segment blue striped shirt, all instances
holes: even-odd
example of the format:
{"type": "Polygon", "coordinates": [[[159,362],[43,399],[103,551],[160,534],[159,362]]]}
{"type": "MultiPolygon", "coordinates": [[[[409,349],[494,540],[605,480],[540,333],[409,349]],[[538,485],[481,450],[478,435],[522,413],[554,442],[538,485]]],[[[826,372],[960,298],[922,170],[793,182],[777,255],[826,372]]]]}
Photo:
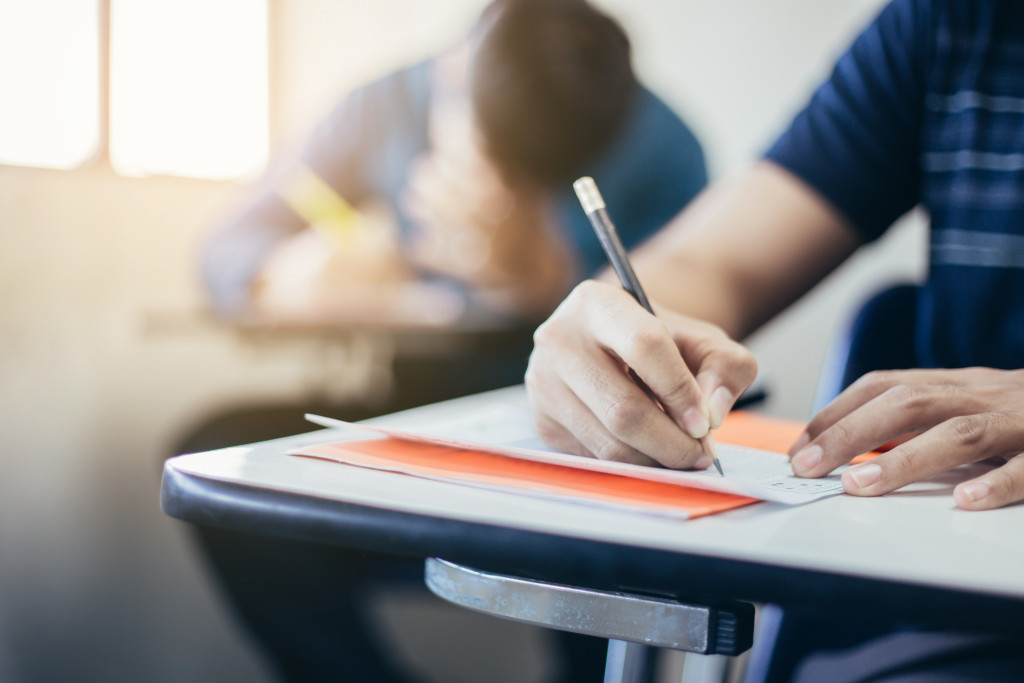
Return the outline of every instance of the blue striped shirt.
{"type": "Polygon", "coordinates": [[[897,0],[886,7],[855,42],[808,104],[765,157],[795,173],[846,215],[866,242],[878,237],[903,214],[918,204],[926,210],[930,225],[930,258],[928,275],[917,300],[915,350],[918,367],[960,367],[976,365],[1003,368],[1024,368],[1024,3],[1007,0],[897,0]]]}

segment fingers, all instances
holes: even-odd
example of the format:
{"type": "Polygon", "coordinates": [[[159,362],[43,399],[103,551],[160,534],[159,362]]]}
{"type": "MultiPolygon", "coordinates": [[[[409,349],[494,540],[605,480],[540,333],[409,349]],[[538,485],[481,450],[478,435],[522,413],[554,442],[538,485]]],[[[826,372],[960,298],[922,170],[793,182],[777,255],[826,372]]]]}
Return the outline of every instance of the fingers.
{"type": "MultiPolygon", "coordinates": [[[[921,435],[874,459],[847,469],[842,476],[842,483],[847,493],[864,496],[882,495],[916,481],[930,477],[962,464],[975,462],[999,455],[1024,450],[1024,421],[1020,416],[999,412],[990,412],[974,415],[959,416],[945,421],[921,435]]],[[[1002,474],[988,473],[977,488],[964,488],[959,495],[970,502],[972,494],[980,502],[997,492],[997,497],[990,500],[1002,499],[1007,503],[1015,495],[1024,496],[1024,483],[1019,476],[1024,473],[1019,462],[1002,474]],[[989,493],[985,496],[981,487],[989,486],[989,493]]]]}
{"type": "Polygon", "coordinates": [[[844,470],[841,483],[848,494],[864,496],[881,495],[964,464],[995,458],[1011,458],[1003,467],[957,487],[954,493],[958,506],[968,509],[989,509],[1024,499],[1024,463],[1020,454],[1024,449],[1024,414],[1016,408],[1024,397],[1024,376],[1021,372],[979,368],[874,372],[859,380],[810,421],[806,431],[791,448],[793,472],[800,476],[821,477],[859,454],[895,440],[900,440],[890,451],[866,462],[844,470]]]}
{"type": "Polygon", "coordinates": [[[675,341],[689,367],[696,375],[697,382],[708,406],[711,428],[719,428],[737,399],[756,378],[757,364],[753,354],[743,346],[730,338],[719,327],[699,321],[690,321],[684,334],[682,330],[676,330],[675,341]]]}
{"type": "Polygon", "coordinates": [[[591,281],[580,284],[535,333],[535,347],[525,379],[538,430],[549,443],[566,451],[590,454],[600,458],[636,462],[643,455],[665,466],[676,468],[710,465],[698,440],[707,434],[714,421],[720,422],[738,395],[752,381],[757,368],[752,356],[717,328],[676,315],[652,316],[634,301],[630,295],[617,286],[591,281]],[[639,383],[629,376],[634,371],[639,383]]]}
{"type": "Polygon", "coordinates": [[[630,295],[617,289],[614,296],[606,297],[601,306],[587,309],[596,341],[637,374],[676,424],[694,438],[703,438],[711,428],[719,426],[738,396],[753,380],[756,373],[756,363],[749,352],[712,325],[663,313],[661,317],[652,316],[637,305],[630,295]],[[597,325],[597,319],[621,321],[615,325],[597,325]]]}
{"type": "Polygon", "coordinates": [[[437,152],[420,156],[411,166],[402,196],[403,208],[425,229],[444,232],[461,231],[489,231],[510,215],[516,204],[514,193],[501,180],[490,165],[471,155],[454,156],[437,152]]]}
{"type": "MultiPolygon", "coordinates": [[[[916,415],[927,414],[929,407],[928,395],[919,393],[929,386],[942,386],[956,392],[961,414],[985,410],[989,399],[1003,392],[1019,390],[1021,377],[1019,372],[993,370],[988,368],[967,368],[954,370],[904,370],[871,372],[860,378],[809,421],[805,434],[790,450],[791,455],[843,418],[873,399],[891,391],[897,391],[887,397],[892,410],[905,411],[913,408],[916,415]]],[[[944,418],[929,421],[929,427],[944,418]]]]}
{"type": "Polygon", "coordinates": [[[981,510],[992,509],[1024,500],[1024,455],[1018,454],[1007,461],[1003,466],[975,479],[959,484],[954,490],[954,499],[958,507],[967,510],[981,510]]]}
{"type": "Polygon", "coordinates": [[[662,321],[651,315],[636,303],[630,295],[620,288],[594,283],[586,283],[577,288],[583,300],[578,308],[585,329],[592,331],[594,343],[605,350],[605,354],[621,364],[614,374],[623,375],[623,366],[632,369],[678,426],[696,440],[706,435],[710,427],[710,415],[704,396],[662,321]],[[589,291],[600,287],[598,292],[589,291]]]}
{"type": "MultiPolygon", "coordinates": [[[[571,451],[597,457],[601,459],[649,464],[653,461],[670,468],[693,467],[702,454],[701,444],[681,430],[635,382],[630,379],[620,361],[594,343],[584,348],[585,353],[561,353],[555,362],[542,367],[546,359],[536,350],[527,372],[527,383],[535,413],[548,417],[534,418],[541,436],[557,447],[567,443],[573,445],[560,430],[568,432],[580,444],[571,451]],[[554,420],[560,427],[552,428],[549,423],[554,420]]],[[[538,330],[544,344],[554,343],[543,339],[545,332],[538,330]]]]}
{"type": "Polygon", "coordinates": [[[702,448],[694,435],[706,435],[710,421],[701,390],[663,323],[649,314],[618,287],[594,282],[581,284],[535,332],[535,347],[525,379],[537,427],[548,442],[570,452],[581,452],[607,459],[636,462],[641,454],[671,468],[692,467],[701,460],[702,448]],[[652,395],[627,374],[633,367],[652,395]]]}
{"type": "Polygon", "coordinates": [[[862,453],[870,451],[909,432],[921,432],[955,416],[969,414],[982,406],[973,405],[972,396],[949,384],[899,384],[878,393],[883,388],[873,383],[869,386],[851,387],[854,400],[844,394],[810,422],[805,434],[805,439],[794,445],[791,462],[795,475],[809,477],[823,476],[862,453]],[[837,415],[836,405],[844,407],[849,403],[856,404],[845,414],[837,415]],[[865,401],[857,406],[856,401],[865,401]]]}
{"type": "MultiPolygon", "coordinates": [[[[931,381],[940,376],[934,371],[912,371],[880,371],[868,373],[856,381],[816,415],[812,419],[808,424],[806,431],[809,440],[824,432],[856,409],[888,391],[899,386],[912,387],[941,381],[931,381]]],[[[789,454],[793,455],[797,449],[793,449],[789,454]]],[[[902,397],[909,400],[914,397],[902,397]]],[[[889,397],[898,399],[901,397],[889,397]]]]}
{"type": "Polygon", "coordinates": [[[604,459],[655,467],[659,462],[619,442],[571,392],[565,390],[560,392],[556,400],[568,418],[569,429],[550,417],[552,411],[545,401],[530,396],[533,405],[537,432],[545,442],[562,452],[587,457],[600,457],[604,459]]]}

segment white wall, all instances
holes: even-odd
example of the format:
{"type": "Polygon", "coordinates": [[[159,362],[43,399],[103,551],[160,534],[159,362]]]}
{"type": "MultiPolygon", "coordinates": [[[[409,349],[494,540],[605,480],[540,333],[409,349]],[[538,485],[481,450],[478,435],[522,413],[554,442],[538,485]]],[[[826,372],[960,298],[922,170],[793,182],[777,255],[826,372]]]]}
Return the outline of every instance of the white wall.
{"type": "MultiPolygon", "coordinates": [[[[67,173],[0,167],[0,378],[0,648],[4,680],[261,680],[263,668],[220,607],[180,525],[162,516],[157,507],[159,462],[185,427],[216,406],[283,395],[301,397],[321,391],[358,392],[371,380],[351,370],[377,360],[349,341],[330,348],[301,341],[245,340],[198,317],[201,298],[193,275],[193,250],[200,231],[236,200],[236,186],[170,178],[122,179],[101,167],[67,173]],[[332,371],[320,370],[333,357],[332,371]]],[[[830,61],[879,5],[879,0],[834,3],[817,0],[603,0],[634,36],[637,66],[644,79],[684,114],[704,142],[715,175],[737,168],[759,153],[826,72],[830,61]]],[[[344,88],[451,41],[469,25],[482,0],[275,0],[276,47],[282,59],[275,73],[277,138],[281,146],[297,138],[344,88]]],[[[752,340],[773,393],[772,412],[805,418],[824,345],[852,301],[883,279],[917,273],[922,266],[920,221],[898,231],[752,340]]]]}

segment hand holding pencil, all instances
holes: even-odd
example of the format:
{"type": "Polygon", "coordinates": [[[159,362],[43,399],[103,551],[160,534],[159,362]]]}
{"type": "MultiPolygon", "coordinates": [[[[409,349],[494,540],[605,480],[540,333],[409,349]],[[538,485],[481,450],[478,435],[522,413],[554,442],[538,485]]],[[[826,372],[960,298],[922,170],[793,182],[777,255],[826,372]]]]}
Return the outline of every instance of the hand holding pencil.
{"type": "MultiPolygon", "coordinates": [[[[653,316],[641,303],[646,299],[627,260],[618,257],[620,251],[610,244],[621,280],[638,293],[635,297],[616,284],[589,280],[579,284],[535,334],[535,345],[525,380],[535,426],[542,439],[560,451],[604,459],[680,469],[711,467],[714,446],[709,434],[756,376],[756,362],[750,352],[713,324],[665,308],[653,316]]],[[[608,217],[599,193],[584,194],[587,213],[603,222],[608,217]]]]}
{"type": "MultiPolygon", "coordinates": [[[[615,228],[609,216],[603,199],[593,179],[589,177],[583,177],[574,182],[574,189],[598,237],[600,242],[623,286],[650,314],[654,315],[654,311],[629,261],[628,257],[615,228]]],[[[710,430],[711,424],[710,412],[706,402],[702,400],[700,409],[707,421],[708,429],[703,435],[691,434],[700,441],[704,454],[710,457],[718,472],[724,476],[723,469],[719,461],[710,430]]],[[[629,374],[664,411],[663,406],[633,369],[629,367],[629,374]]]]}

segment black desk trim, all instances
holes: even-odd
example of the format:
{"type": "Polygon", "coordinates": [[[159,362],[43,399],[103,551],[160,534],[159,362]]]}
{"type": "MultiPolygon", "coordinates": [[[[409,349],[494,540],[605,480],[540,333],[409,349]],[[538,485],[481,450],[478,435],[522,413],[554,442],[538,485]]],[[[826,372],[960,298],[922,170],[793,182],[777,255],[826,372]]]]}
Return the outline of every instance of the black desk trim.
{"type": "Polygon", "coordinates": [[[764,564],[609,543],[486,524],[433,517],[253,487],[178,472],[171,461],[164,466],[160,505],[166,514],[188,522],[231,530],[421,558],[435,556],[484,570],[604,590],[620,590],[713,602],[720,598],[779,604],[791,609],[868,618],[877,623],[911,624],[933,628],[1024,634],[1024,599],[764,564]]]}

